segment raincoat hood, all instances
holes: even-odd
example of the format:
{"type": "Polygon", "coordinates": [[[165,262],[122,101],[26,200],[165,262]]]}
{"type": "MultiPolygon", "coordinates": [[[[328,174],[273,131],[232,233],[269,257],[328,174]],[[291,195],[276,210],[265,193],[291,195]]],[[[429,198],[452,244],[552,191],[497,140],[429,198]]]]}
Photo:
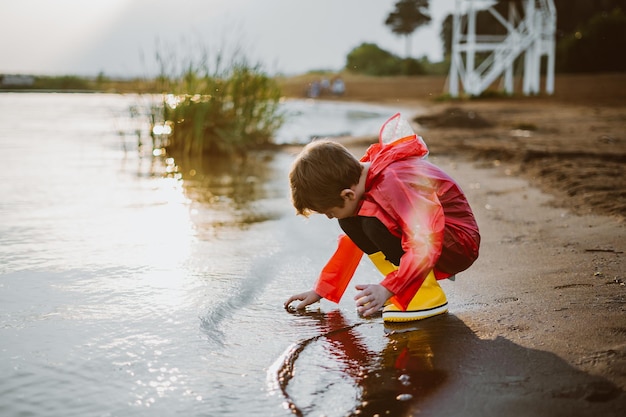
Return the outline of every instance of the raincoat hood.
{"type": "MultiPolygon", "coordinates": [[[[401,113],[397,113],[382,125],[379,135],[379,142],[370,146],[363,157],[361,158],[361,162],[369,162],[371,163],[368,173],[368,182],[374,180],[390,163],[412,157],[426,158],[429,152],[427,146],[421,137],[415,134],[407,121],[401,117],[401,113]]],[[[365,188],[369,188],[367,182],[365,188]]]]}

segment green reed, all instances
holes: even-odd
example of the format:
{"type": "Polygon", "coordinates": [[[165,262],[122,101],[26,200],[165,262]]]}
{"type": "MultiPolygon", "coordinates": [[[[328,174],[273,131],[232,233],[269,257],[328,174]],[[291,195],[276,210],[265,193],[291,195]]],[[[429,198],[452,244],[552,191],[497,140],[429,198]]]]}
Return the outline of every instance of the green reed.
{"type": "Polygon", "coordinates": [[[219,55],[215,60],[212,72],[206,64],[197,65],[189,62],[180,76],[166,76],[166,66],[161,64],[161,75],[157,78],[164,93],[161,103],[152,110],[153,122],[161,117],[155,117],[154,112],[161,113],[163,122],[172,129],[164,143],[168,153],[191,155],[223,155],[244,154],[249,150],[273,144],[273,137],[284,121],[284,116],[280,110],[281,91],[276,81],[264,73],[260,65],[250,65],[244,57],[233,58],[228,65],[223,65],[223,56],[219,55]]]}

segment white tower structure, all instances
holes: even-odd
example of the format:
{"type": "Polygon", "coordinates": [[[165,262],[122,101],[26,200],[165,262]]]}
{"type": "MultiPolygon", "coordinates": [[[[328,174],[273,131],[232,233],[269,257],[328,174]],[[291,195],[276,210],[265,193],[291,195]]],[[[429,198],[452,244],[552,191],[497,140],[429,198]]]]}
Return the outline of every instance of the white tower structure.
{"type": "Polygon", "coordinates": [[[549,94],[554,93],[556,9],[552,0],[522,0],[523,10],[521,14],[513,1],[509,2],[508,15],[506,19],[493,7],[495,1],[477,0],[457,0],[453,17],[452,50],[449,78],[449,94],[453,97],[459,97],[459,80],[466,94],[478,96],[499,78],[503,77],[504,92],[513,94],[513,65],[518,57],[523,57],[523,95],[537,94],[540,92],[541,69],[541,57],[547,55],[545,92],[549,94]],[[506,30],[507,35],[476,35],[476,12],[485,8],[506,30]],[[477,54],[479,58],[487,57],[476,66],[477,54]]]}

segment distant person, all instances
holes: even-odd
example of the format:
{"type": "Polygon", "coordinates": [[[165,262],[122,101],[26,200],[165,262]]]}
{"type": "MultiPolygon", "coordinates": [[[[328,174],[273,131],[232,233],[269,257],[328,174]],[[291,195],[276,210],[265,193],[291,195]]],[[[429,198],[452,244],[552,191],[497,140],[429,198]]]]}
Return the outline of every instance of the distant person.
{"type": "Polygon", "coordinates": [[[340,96],[344,94],[345,92],[345,85],[343,81],[340,77],[336,77],[333,81],[331,89],[332,89],[332,94],[335,95],[340,96]]]}
{"type": "Polygon", "coordinates": [[[321,79],[320,84],[321,94],[327,94],[330,92],[331,84],[328,78],[325,77],[321,79]]]}
{"type": "Polygon", "coordinates": [[[312,213],[325,214],[329,219],[336,218],[345,235],[340,236],[337,250],[323,269],[313,289],[290,297],[285,303],[286,309],[297,300],[296,309],[301,309],[324,298],[338,303],[365,252],[384,277],[380,284],[357,285],[356,305],[358,313],[363,316],[371,316],[381,310],[384,322],[410,321],[422,319],[447,312],[447,297],[436,280],[450,278],[469,267],[478,257],[480,238],[478,226],[466,197],[456,182],[440,168],[426,160],[428,149],[420,137],[414,134],[408,123],[397,114],[383,125],[378,143],[371,145],[359,162],[342,144],[328,140],[314,141],[306,145],[294,162],[289,175],[292,201],[297,213],[306,216],[312,213]]]}
{"type": "Polygon", "coordinates": [[[315,98],[319,97],[320,93],[320,84],[318,80],[311,82],[308,92],[307,96],[310,98],[315,98]]]}

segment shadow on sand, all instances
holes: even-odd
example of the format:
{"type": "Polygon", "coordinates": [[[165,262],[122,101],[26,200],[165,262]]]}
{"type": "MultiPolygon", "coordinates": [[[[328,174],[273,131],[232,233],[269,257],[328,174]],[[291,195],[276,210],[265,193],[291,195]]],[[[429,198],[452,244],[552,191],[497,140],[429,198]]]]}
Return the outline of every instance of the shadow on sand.
{"type": "Polygon", "coordinates": [[[552,353],[523,347],[500,337],[492,340],[482,340],[456,316],[448,314],[413,324],[383,325],[379,319],[350,323],[338,309],[327,313],[304,313],[319,329],[318,335],[295,344],[281,358],[274,369],[277,385],[285,400],[285,405],[296,415],[357,416],[407,416],[411,415],[432,416],[579,416],[587,415],[622,416],[626,408],[626,399],[621,389],[606,379],[591,375],[573,367],[552,353]]]}

